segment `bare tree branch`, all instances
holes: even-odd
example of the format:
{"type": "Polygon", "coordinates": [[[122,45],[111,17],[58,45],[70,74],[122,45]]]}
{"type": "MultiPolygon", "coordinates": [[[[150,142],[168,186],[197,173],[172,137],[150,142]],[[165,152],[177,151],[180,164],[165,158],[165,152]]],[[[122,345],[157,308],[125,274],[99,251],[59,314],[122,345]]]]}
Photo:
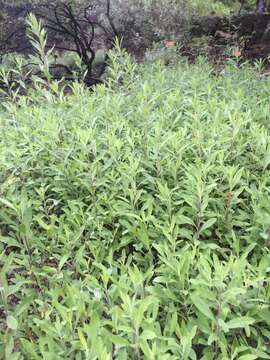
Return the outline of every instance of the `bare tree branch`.
{"type": "MultiPolygon", "coordinates": [[[[46,48],[54,47],[54,49],[67,52],[75,53],[79,56],[86,71],[86,75],[84,81],[88,84],[95,82],[98,78],[104,74],[107,63],[107,58],[106,56],[104,62],[94,67],[94,63],[96,56],[96,52],[102,42],[107,50],[113,46],[115,37],[119,36],[118,30],[114,24],[110,0],[104,0],[97,3],[98,11],[94,4],[93,0],[89,0],[84,6],[80,5],[75,7],[72,1],[66,2],[59,0],[55,2],[46,0],[43,4],[39,4],[38,8],[31,8],[32,12],[41,19],[48,35],[48,41],[46,48]]],[[[22,52],[31,50],[31,44],[27,42],[26,33],[26,26],[21,26],[13,30],[0,44],[0,52],[6,54],[15,51],[22,52]],[[23,46],[10,46],[14,39],[18,40],[19,35],[22,37],[23,46]]],[[[68,74],[72,74],[72,70],[64,64],[52,64],[50,68],[62,68],[68,74]]]]}

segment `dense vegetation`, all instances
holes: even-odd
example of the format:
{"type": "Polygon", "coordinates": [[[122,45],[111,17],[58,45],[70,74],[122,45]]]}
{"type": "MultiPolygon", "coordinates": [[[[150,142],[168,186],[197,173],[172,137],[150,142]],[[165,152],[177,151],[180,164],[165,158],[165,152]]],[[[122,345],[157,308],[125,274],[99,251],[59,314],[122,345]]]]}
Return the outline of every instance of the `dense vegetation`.
{"type": "Polygon", "coordinates": [[[249,360],[270,358],[270,291],[269,278],[270,264],[269,243],[270,215],[269,194],[270,158],[269,141],[269,93],[270,79],[262,76],[260,70],[231,63],[217,76],[202,58],[190,66],[183,60],[174,65],[166,66],[157,60],[137,66],[126,53],[111,54],[111,65],[107,85],[98,85],[91,92],[75,82],[68,96],[54,83],[48,91],[38,84],[26,95],[4,105],[1,110],[0,134],[0,262],[1,266],[0,309],[1,328],[0,357],[11,360],[24,359],[118,359],[228,359],[249,360]]]}
{"type": "Polygon", "coordinates": [[[239,360],[270,359],[270,227],[269,178],[270,174],[269,95],[270,80],[268,76],[270,33],[269,1],[259,0],[150,0],[102,0],[68,2],[46,0],[12,1],[0,0],[3,10],[0,16],[0,309],[0,359],[11,360],[130,360],[200,360],[239,360]]]}

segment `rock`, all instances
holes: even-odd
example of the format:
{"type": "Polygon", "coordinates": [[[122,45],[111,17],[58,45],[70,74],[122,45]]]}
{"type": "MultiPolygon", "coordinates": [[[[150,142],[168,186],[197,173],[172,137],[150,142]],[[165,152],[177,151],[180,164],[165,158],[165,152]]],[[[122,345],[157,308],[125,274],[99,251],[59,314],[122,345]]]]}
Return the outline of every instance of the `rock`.
{"type": "Polygon", "coordinates": [[[216,31],[214,36],[215,36],[216,39],[219,39],[227,41],[231,40],[233,37],[233,35],[229,33],[223,31],[217,30],[219,31],[216,31]]]}

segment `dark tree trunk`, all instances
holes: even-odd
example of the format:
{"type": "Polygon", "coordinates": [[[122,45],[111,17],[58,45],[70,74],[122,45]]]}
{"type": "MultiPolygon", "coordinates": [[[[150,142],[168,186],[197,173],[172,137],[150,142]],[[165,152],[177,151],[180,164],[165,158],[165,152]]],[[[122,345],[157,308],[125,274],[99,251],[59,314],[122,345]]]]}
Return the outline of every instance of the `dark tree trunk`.
{"type": "Polygon", "coordinates": [[[260,14],[263,14],[265,11],[265,0],[257,0],[256,5],[256,12],[260,14]]]}

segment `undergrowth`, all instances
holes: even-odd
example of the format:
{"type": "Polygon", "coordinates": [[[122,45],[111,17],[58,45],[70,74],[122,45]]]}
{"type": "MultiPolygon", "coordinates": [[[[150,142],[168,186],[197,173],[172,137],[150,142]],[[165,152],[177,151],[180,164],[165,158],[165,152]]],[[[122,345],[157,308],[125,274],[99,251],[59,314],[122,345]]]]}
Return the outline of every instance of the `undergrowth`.
{"type": "Polygon", "coordinates": [[[112,63],[107,84],[97,86],[91,92],[75,82],[67,97],[52,83],[48,89],[38,85],[27,94],[5,103],[0,113],[0,329],[0,358],[12,360],[23,359],[84,359],[97,360],[152,359],[165,360],[212,359],[249,360],[270,358],[270,288],[269,283],[270,261],[270,192],[269,78],[263,78],[259,72],[246,66],[228,65],[222,74],[216,76],[209,65],[201,58],[194,66],[183,62],[167,67],[158,62],[136,66],[126,54],[111,54],[112,63]]]}

